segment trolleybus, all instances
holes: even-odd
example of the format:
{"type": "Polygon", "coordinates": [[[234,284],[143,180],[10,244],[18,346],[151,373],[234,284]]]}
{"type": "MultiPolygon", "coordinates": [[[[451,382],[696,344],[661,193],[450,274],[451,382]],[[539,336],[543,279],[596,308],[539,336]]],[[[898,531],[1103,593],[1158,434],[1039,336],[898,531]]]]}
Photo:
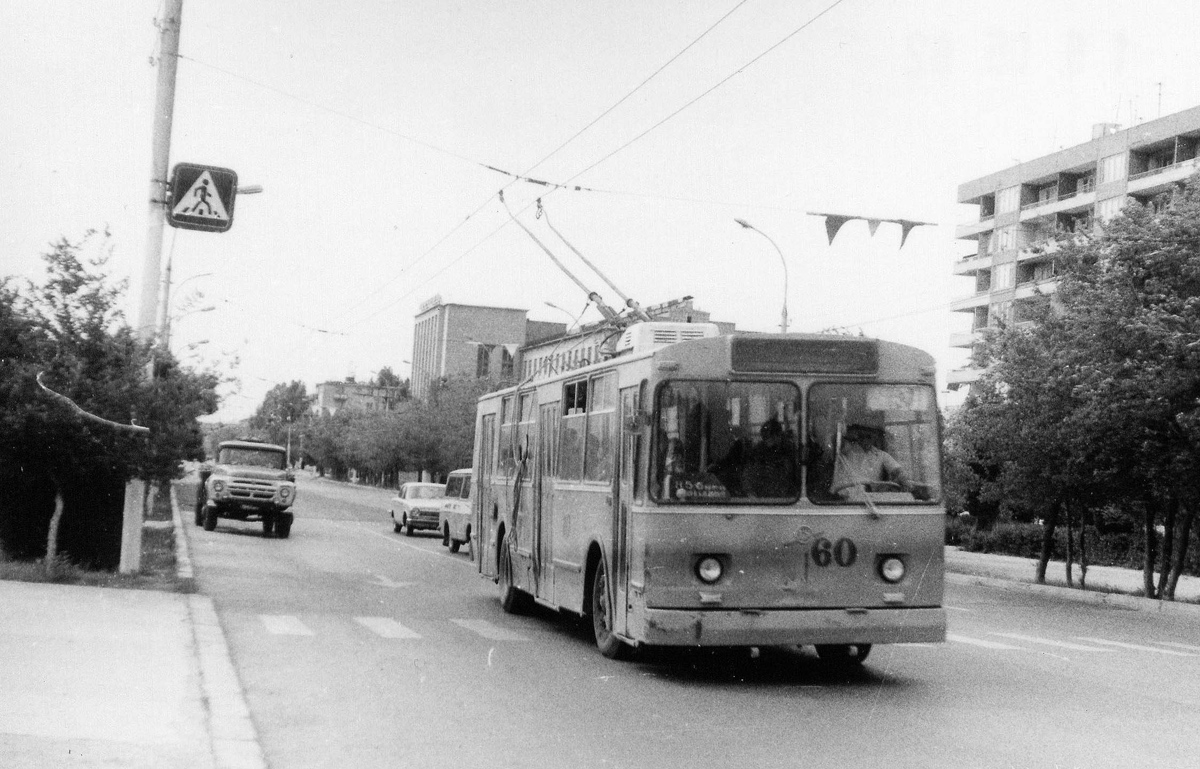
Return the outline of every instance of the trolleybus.
{"type": "Polygon", "coordinates": [[[503,610],[520,612],[533,602],[590,618],[597,646],[606,656],[621,657],[637,646],[814,646],[822,659],[860,664],[874,644],[944,641],[943,576],[944,509],[941,503],[940,440],[932,356],[912,347],[861,337],[800,334],[719,334],[716,325],[646,322],[626,328],[610,357],[483,396],[478,402],[474,455],[473,556],[478,572],[498,583],[503,610]]]}

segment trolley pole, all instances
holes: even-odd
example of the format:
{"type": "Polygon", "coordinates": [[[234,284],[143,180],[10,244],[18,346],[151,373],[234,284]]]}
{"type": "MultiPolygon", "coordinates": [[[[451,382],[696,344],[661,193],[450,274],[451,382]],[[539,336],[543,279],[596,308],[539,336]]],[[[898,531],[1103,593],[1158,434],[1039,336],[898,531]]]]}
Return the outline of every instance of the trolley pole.
{"type": "Polygon", "coordinates": [[[152,149],[146,246],[143,265],[139,311],[137,319],[137,332],[139,339],[146,341],[154,338],[161,287],[160,269],[168,178],[176,76],[183,0],[164,0],[164,17],[156,20],[160,31],[156,96],[153,122],[152,149]]]}

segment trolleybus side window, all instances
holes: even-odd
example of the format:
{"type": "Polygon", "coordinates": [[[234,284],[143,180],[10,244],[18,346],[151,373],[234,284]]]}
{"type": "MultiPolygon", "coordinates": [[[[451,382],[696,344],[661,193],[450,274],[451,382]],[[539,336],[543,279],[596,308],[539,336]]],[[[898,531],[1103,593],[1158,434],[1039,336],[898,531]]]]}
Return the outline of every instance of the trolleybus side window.
{"type": "Polygon", "coordinates": [[[581,480],[583,476],[584,446],[586,429],[587,380],[580,380],[564,384],[560,430],[558,477],[565,480],[581,480]]]}
{"type": "Polygon", "coordinates": [[[800,494],[798,443],[801,392],[791,383],[673,381],[664,384],[658,392],[654,407],[655,441],[652,493],[658,501],[699,503],[754,502],[783,503],[794,502],[800,494]]]}
{"type": "Polygon", "coordinates": [[[938,450],[939,443],[934,392],[928,385],[838,383],[813,385],[809,392],[807,489],[814,502],[882,502],[895,503],[936,501],[941,495],[938,450]]]}
{"type": "Polygon", "coordinates": [[[498,475],[511,477],[515,474],[516,464],[514,454],[516,431],[516,411],[514,407],[514,397],[510,395],[503,398],[501,404],[498,461],[499,459],[498,475]]]}
{"type": "MultiPolygon", "coordinates": [[[[533,462],[536,454],[533,433],[537,418],[537,404],[536,393],[532,391],[518,395],[518,407],[516,435],[515,461],[533,462]]],[[[530,481],[532,476],[533,464],[526,464],[524,480],[530,481]]]]}
{"type": "Polygon", "coordinates": [[[612,373],[591,378],[590,401],[588,405],[586,448],[584,461],[585,467],[584,478],[590,481],[611,481],[613,476],[613,466],[615,457],[613,432],[615,427],[616,395],[616,380],[612,373]]]}

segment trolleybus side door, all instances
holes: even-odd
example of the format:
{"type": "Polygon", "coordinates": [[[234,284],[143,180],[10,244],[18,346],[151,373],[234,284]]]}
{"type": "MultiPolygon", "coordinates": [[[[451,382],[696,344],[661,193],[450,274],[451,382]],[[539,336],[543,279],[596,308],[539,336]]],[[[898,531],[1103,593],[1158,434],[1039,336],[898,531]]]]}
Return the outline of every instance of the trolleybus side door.
{"type": "Polygon", "coordinates": [[[475,461],[475,476],[478,484],[473,505],[474,513],[472,555],[481,574],[492,577],[495,573],[494,561],[488,560],[495,552],[496,521],[492,514],[493,507],[496,503],[493,485],[495,422],[495,414],[485,414],[481,418],[479,445],[475,461]]]}
{"type": "Polygon", "coordinates": [[[613,570],[613,616],[614,630],[620,634],[627,634],[628,587],[629,581],[629,559],[631,535],[629,507],[634,497],[635,468],[638,460],[639,440],[639,428],[635,419],[639,409],[639,387],[631,387],[620,390],[617,426],[619,453],[615,471],[613,505],[613,570]]]}
{"type": "Polygon", "coordinates": [[[556,448],[560,402],[541,405],[538,422],[537,482],[534,493],[536,497],[535,505],[536,545],[534,553],[537,581],[536,596],[549,601],[554,601],[554,517],[553,500],[556,459],[556,448]]]}

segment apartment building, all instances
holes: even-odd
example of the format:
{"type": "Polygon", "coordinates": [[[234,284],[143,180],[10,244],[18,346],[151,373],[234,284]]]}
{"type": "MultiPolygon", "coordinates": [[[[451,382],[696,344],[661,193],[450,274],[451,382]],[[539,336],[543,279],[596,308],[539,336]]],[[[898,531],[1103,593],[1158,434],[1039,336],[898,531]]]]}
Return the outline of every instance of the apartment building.
{"type": "MultiPolygon", "coordinates": [[[[1146,203],[1196,173],[1200,146],[1200,106],[1123,129],[1113,124],[1096,124],[1090,141],[963,183],[958,190],[958,203],[978,205],[978,220],[958,227],[957,238],[977,241],[978,249],[955,264],[953,273],[973,280],[974,292],[953,302],[950,310],[971,315],[971,329],[951,336],[950,347],[969,349],[977,342],[983,329],[999,322],[1021,323],[1038,294],[1053,294],[1057,284],[1052,251],[1034,248],[1066,234],[1089,230],[1119,213],[1130,200],[1146,203]]],[[[948,373],[948,383],[951,389],[977,380],[981,372],[970,367],[948,373]]]]}

